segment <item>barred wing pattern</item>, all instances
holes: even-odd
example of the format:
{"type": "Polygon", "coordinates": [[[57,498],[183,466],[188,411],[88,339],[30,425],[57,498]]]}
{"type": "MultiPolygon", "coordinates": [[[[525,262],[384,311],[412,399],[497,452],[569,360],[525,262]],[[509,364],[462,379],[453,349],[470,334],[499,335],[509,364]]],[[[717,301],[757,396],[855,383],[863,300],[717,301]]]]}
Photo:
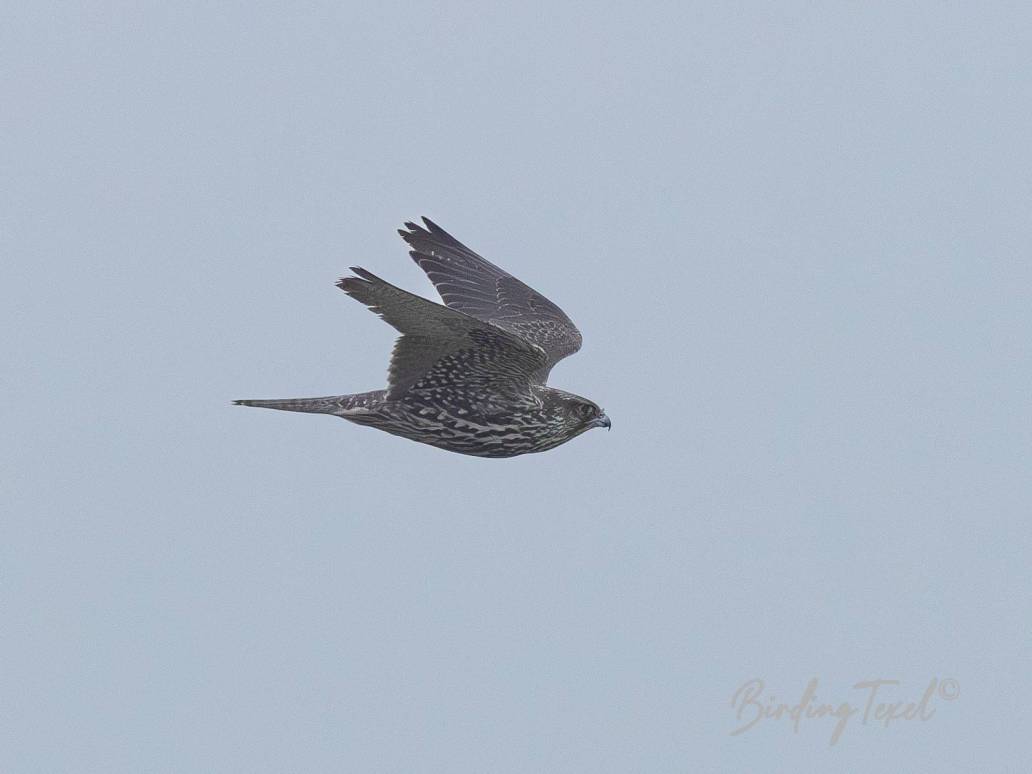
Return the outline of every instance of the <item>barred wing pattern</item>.
{"type": "Polygon", "coordinates": [[[546,362],[533,373],[533,381],[544,384],[552,367],[561,359],[579,350],[583,339],[577,328],[559,307],[525,284],[471,250],[427,218],[423,218],[425,227],[410,222],[399,233],[412,248],[410,255],[426,273],[440,294],[447,307],[490,323],[540,347],[546,355],[546,362]]]}
{"type": "MultiPolygon", "coordinates": [[[[395,344],[389,369],[387,399],[395,399],[413,391],[424,393],[431,399],[437,393],[453,395],[458,391],[468,396],[491,396],[489,401],[504,400],[519,402],[533,402],[530,387],[533,375],[546,366],[546,353],[536,344],[459,310],[446,307],[396,287],[364,269],[352,266],[352,271],[359,276],[342,278],[337,284],[344,291],[370,308],[402,334],[395,344]]],[[[469,399],[475,403],[484,399],[478,397],[469,399]]]]}

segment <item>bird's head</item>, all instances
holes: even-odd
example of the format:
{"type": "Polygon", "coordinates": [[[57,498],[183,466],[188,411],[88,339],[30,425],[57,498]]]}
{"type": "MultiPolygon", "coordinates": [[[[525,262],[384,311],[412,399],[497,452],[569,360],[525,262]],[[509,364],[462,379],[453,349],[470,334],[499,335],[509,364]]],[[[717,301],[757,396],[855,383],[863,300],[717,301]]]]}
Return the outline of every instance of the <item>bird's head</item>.
{"type": "Polygon", "coordinates": [[[552,400],[548,401],[553,423],[561,426],[560,433],[568,438],[572,437],[590,429],[603,427],[607,429],[611,428],[611,421],[602,409],[595,403],[585,398],[558,390],[550,389],[552,400]]]}

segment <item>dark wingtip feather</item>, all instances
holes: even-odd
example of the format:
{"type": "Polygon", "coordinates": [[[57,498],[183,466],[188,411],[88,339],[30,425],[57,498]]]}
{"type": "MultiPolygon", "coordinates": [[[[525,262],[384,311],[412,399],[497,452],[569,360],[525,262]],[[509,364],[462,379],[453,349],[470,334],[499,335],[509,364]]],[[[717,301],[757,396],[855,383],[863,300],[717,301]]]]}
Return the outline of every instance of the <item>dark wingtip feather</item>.
{"type": "Polygon", "coordinates": [[[423,215],[422,219],[426,227],[423,233],[426,234],[439,242],[448,246],[468,250],[463,244],[452,235],[429,218],[423,215]]]}
{"type": "Polygon", "coordinates": [[[403,223],[407,230],[399,229],[398,233],[405,241],[411,245],[417,240],[424,239],[432,236],[432,232],[422,226],[410,221],[403,223]]]}
{"type": "Polygon", "coordinates": [[[367,281],[380,281],[379,277],[361,267],[350,267],[350,270],[363,279],[367,281]]]}
{"type": "Polygon", "coordinates": [[[373,275],[360,267],[349,267],[357,276],[351,276],[341,277],[334,285],[349,294],[363,285],[368,284],[369,281],[377,278],[373,275]]]}

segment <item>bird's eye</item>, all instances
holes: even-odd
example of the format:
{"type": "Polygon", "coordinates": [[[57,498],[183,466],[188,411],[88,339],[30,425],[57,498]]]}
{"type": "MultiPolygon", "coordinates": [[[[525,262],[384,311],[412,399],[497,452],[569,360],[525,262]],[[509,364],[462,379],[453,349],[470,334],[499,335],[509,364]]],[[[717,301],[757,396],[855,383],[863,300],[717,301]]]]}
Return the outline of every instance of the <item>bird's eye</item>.
{"type": "Polygon", "coordinates": [[[586,418],[593,418],[595,414],[595,408],[588,404],[582,404],[581,409],[581,414],[586,418]]]}

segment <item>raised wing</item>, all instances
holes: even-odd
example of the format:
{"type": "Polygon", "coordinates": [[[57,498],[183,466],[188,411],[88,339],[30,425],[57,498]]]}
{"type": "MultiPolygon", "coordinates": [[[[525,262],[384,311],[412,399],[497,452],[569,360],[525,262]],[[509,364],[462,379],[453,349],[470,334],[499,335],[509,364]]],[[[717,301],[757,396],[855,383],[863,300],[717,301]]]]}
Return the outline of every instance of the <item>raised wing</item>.
{"type": "Polygon", "coordinates": [[[550,370],[559,360],[579,350],[583,339],[577,328],[559,307],[519,280],[466,247],[430,220],[423,217],[425,227],[409,222],[399,233],[412,248],[410,255],[427,274],[447,306],[493,324],[535,344],[543,349],[547,357],[547,364],[533,375],[536,382],[545,383],[550,370]]]}
{"type": "Polygon", "coordinates": [[[451,309],[400,289],[364,269],[352,267],[357,277],[343,277],[336,285],[378,314],[402,334],[395,344],[389,369],[387,398],[396,399],[413,389],[432,392],[445,387],[451,394],[477,394],[489,399],[517,400],[530,397],[530,385],[534,374],[547,365],[547,356],[540,347],[505,330],[455,309],[451,309]]]}

